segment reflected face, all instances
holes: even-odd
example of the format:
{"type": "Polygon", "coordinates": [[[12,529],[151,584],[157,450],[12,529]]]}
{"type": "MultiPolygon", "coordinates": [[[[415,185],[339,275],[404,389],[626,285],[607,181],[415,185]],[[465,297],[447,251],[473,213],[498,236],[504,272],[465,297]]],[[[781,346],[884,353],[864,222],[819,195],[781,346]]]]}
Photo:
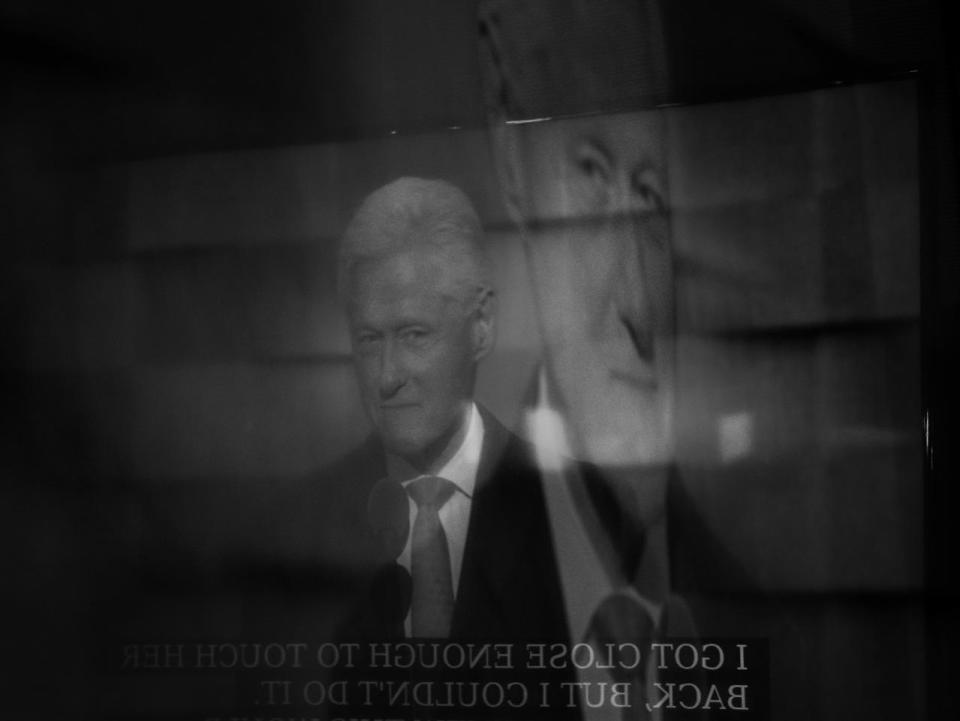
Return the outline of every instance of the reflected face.
{"type": "Polygon", "coordinates": [[[670,430],[673,386],[673,295],[663,118],[658,111],[640,113],[547,122],[520,127],[520,210],[528,227],[529,259],[547,354],[547,366],[582,453],[595,462],[610,464],[662,463],[672,454],[670,430]]]}
{"type": "Polygon", "coordinates": [[[358,265],[353,274],[350,289],[348,312],[354,362],[364,406],[387,451],[422,469],[430,468],[460,429],[472,396],[476,364],[480,353],[474,326],[479,321],[468,313],[464,303],[445,290],[445,270],[425,251],[407,251],[358,265]]]}

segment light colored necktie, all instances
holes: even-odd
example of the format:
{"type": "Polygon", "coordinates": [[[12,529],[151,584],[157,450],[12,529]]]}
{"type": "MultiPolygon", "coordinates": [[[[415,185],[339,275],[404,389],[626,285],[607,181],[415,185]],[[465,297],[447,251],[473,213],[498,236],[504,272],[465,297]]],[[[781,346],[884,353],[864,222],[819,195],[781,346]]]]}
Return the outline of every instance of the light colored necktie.
{"type": "Polygon", "coordinates": [[[451,482],[438,477],[428,476],[416,480],[407,486],[407,491],[418,507],[411,540],[411,572],[412,578],[411,629],[413,637],[444,638],[449,635],[454,603],[450,559],[446,536],[438,515],[439,510],[456,489],[451,482]]]}

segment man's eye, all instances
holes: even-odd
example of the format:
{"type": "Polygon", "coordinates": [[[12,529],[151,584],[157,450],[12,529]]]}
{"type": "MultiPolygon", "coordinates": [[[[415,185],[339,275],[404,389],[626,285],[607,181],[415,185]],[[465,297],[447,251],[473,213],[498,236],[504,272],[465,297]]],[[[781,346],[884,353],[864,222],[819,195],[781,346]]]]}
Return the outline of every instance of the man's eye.
{"type": "Polygon", "coordinates": [[[404,342],[413,343],[420,342],[425,339],[427,334],[425,330],[417,328],[405,329],[401,334],[401,338],[404,342]]]}
{"type": "Polygon", "coordinates": [[[583,157],[578,159],[578,164],[581,171],[582,172],[587,175],[597,177],[602,177],[603,173],[603,167],[595,158],[589,157],[583,157]]]}
{"type": "Polygon", "coordinates": [[[361,351],[367,351],[373,348],[377,341],[377,337],[370,334],[362,334],[354,337],[354,344],[357,349],[361,351]]]}
{"type": "Polygon", "coordinates": [[[605,158],[594,148],[590,146],[585,146],[578,150],[575,157],[575,163],[580,172],[584,175],[595,181],[602,181],[607,179],[609,175],[609,168],[605,158]]]}

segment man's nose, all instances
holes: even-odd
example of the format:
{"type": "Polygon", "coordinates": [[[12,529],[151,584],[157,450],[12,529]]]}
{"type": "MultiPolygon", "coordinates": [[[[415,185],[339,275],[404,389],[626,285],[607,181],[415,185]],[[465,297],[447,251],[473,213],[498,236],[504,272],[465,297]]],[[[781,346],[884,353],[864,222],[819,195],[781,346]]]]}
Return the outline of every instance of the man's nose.
{"type": "Polygon", "coordinates": [[[617,175],[612,192],[613,196],[614,213],[625,218],[632,218],[650,211],[651,202],[641,181],[642,167],[625,168],[617,175]]]}
{"type": "Polygon", "coordinates": [[[383,342],[380,359],[379,390],[381,399],[387,399],[393,397],[405,383],[405,375],[397,354],[397,350],[392,340],[388,339],[383,342]]]}
{"type": "Polygon", "coordinates": [[[625,263],[626,279],[632,288],[629,306],[621,317],[639,354],[646,359],[653,356],[653,337],[656,332],[660,307],[666,306],[661,295],[670,291],[659,264],[654,261],[656,254],[669,240],[663,218],[658,213],[658,201],[650,194],[654,192],[643,183],[643,165],[639,165],[625,170],[617,179],[613,212],[615,231],[623,244],[626,255],[632,262],[625,263]]]}

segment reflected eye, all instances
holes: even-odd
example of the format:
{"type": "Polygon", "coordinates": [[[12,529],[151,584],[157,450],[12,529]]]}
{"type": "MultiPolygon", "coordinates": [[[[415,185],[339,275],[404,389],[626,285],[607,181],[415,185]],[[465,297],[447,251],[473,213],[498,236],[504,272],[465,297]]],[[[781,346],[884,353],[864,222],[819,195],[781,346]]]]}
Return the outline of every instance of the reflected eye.
{"type": "Polygon", "coordinates": [[[579,146],[575,153],[574,159],[576,166],[582,175],[595,182],[605,182],[609,180],[610,174],[610,162],[605,153],[592,142],[588,142],[579,146]]]}
{"type": "Polygon", "coordinates": [[[379,339],[377,336],[371,333],[361,333],[354,336],[353,343],[355,351],[362,354],[370,353],[374,350],[379,339]]]}
{"type": "Polygon", "coordinates": [[[426,341],[428,334],[425,329],[416,327],[404,329],[400,334],[400,338],[403,343],[412,346],[416,346],[420,345],[426,341]]]}

